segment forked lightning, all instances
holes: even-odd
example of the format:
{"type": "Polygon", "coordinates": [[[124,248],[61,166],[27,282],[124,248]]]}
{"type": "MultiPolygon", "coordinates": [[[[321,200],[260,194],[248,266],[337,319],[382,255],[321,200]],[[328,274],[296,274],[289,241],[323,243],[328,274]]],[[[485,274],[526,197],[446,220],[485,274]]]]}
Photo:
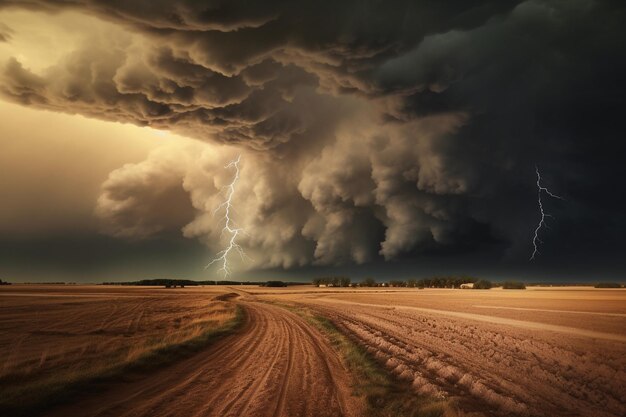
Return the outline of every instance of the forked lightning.
{"type": "Polygon", "coordinates": [[[206,265],[205,270],[215,263],[222,264],[218,271],[222,272],[224,279],[230,275],[231,271],[228,260],[231,251],[236,250],[243,260],[246,256],[242,247],[236,242],[237,238],[240,233],[245,233],[243,229],[237,226],[232,219],[232,201],[235,190],[235,186],[239,178],[239,164],[241,160],[241,155],[238,155],[237,158],[228,163],[224,168],[234,168],[234,175],[230,184],[224,187],[222,191],[225,191],[226,200],[216,207],[213,213],[214,215],[223,209],[224,214],[221,220],[224,224],[220,237],[223,237],[225,233],[229,236],[227,247],[221,251],[217,253],[216,258],[206,265]]]}
{"type": "Polygon", "coordinates": [[[553,217],[553,216],[545,212],[543,205],[542,196],[542,192],[551,197],[558,199],[563,200],[563,198],[550,192],[547,188],[541,185],[541,178],[540,171],[536,165],[537,184],[538,202],[539,209],[540,213],[540,220],[534,232],[534,235],[532,243],[534,248],[531,256],[529,260],[531,261],[535,259],[536,255],[540,253],[538,249],[538,244],[543,243],[539,237],[539,232],[544,226],[548,227],[546,223],[546,217],[553,217]]]}

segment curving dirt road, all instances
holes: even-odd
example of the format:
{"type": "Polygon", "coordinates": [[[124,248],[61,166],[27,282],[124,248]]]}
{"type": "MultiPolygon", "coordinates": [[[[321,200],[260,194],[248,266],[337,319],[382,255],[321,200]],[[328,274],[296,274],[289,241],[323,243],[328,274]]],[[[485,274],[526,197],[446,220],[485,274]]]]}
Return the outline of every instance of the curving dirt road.
{"type": "Polygon", "coordinates": [[[206,350],[176,364],[134,381],[119,383],[105,391],[56,409],[45,415],[54,416],[154,416],[187,416],[253,417],[322,416],[360,416],[360,402],[350,394],[350,378],[338,357],[321,334],[298,316],[282,308],[247,299],[239,301],[247,314],[245,324],[237,333],[220,340],[206,350]]]}

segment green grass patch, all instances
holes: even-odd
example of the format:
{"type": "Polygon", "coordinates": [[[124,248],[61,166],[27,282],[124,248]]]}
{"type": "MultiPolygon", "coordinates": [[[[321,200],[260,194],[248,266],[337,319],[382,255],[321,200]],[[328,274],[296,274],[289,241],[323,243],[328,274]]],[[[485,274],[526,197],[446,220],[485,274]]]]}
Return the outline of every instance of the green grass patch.
{"type": "Polygon", "coordinates": [[[42,379],[12,386],[7,383],[0,387],[0,416],[12,416],[17,417],[37,415],[53,406],[74,400],[78,396],[88,393],[96,393],[102,390],[105,385],[115,381],[123,380],[131,375],[140,375],[191,356],[210,345],[220,338],[233,332],[244,322],[245,312],[241,307],[237,305],[235,316],[221,327],[209,329],[193,338],[180,343],[159,347],[138,356],[131,361],[121,362],[112,361],[110,365],[81,369],[58,376],[52,375],[42,379]]]}
{"type": "Polygon", "coordinates": [[[353,393],[364,399],[367,417],[455,417],[460,414],[451,400],[434,398],[416,394],[408,382],[399,380],[389,373],[384,366],[376,361],[374,357],[361,346],[339,330],[335,324],[327,318],[314,313],[307,308],[279,303],[273,303],[295,312],[317,328],[327,337],[333,347],[340,355],[352,376],[352,383],[353,393]]]}

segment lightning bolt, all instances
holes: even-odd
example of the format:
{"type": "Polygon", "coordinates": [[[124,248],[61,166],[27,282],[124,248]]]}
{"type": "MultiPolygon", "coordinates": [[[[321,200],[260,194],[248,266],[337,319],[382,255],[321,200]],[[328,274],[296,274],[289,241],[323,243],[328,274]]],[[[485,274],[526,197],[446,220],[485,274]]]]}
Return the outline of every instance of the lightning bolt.
{"type": "Polygon", "coordinates": [[[241,160],[241,155],[238,155],[237,158],[229,162],[225,167],[226,169],[234,168],[234,174],[231,183],[221,189],[226,191],[225,200],[213,210],[213,216],[220,211],[225,212],[221,220],[224,224],[220,237],[221,239],[225,234],[229,236],[226,248],[219,252],[213,260],[205,266],[205,269],[216,263],[222,266],[218,269],[223,275],[225,279],[230,275],[231,271],[228,261],[230,253],[234,250],[240,255],[242,259],[247,257],[242,248],[237,242],[238,235],[245,233],[244,229],[238,227],[231,217],[233,209],[232,200],[235,190],[235,186],[239,178],[239,164],[241,160]]]}
{"type": "Polygon", "coordinates": [[[531,256],[529,260],[532,261],[534,260],[536,255],[540,253],[538,249],[538,244],[543,243],[539,236],[539,232],[544,226],[548,228],[546,221],[546,217],[553,217],[553,216],[545,212],[543,205],[542,197],[542,193],[544,193],[550,197],[557,199],[564,200],[563,198],[550,192],[547,188],[541,185],[541,178],[540,171],[536,165],[537,185],[538,201],[538,205],[541,217],[539,222],[534,232],[534,236],[532,242],[534,249],[531,256]]]}

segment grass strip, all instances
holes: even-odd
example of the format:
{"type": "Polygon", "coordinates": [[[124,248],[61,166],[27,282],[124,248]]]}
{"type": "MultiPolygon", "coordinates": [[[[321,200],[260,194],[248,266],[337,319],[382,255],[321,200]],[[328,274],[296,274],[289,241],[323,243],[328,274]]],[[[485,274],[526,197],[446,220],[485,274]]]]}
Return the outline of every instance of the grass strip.
{"type": "Polygon", "coordinates": [[[102,389],[102,385],[121,379],[128,375],[146,373],[157,368],[162,367],[191,356],[223,337],[234,332],[244,322],[245,312],[240,306],[236,306],[235,316],[222,326],[208,330],[193,338],[180,343],[160,347],[140,355],[130,362],[116,363],[96,369],[85,369],[70,375],[38,381],[2,390],[0,394],[0,416],[7,416],[22,417],[36,415],[53,406],[75,400],[76,396],[87,393],[96,393],[102,389]]]}
{"type": "Polygon", "coordinates": [[[416,394],[408,382],[398,380],[364,348],[338,329],[336,325],[329,319],[313,312],[309,308],[281,303],[274,303],[299,315],[313,325],[325,335],[333,347],[340,355],[352,376],[352,386],[355,395],[364,398],[367,416],[372,417],[458,417],[461,413],[456,408],[451,400],[435,398],[416,394]]]}

